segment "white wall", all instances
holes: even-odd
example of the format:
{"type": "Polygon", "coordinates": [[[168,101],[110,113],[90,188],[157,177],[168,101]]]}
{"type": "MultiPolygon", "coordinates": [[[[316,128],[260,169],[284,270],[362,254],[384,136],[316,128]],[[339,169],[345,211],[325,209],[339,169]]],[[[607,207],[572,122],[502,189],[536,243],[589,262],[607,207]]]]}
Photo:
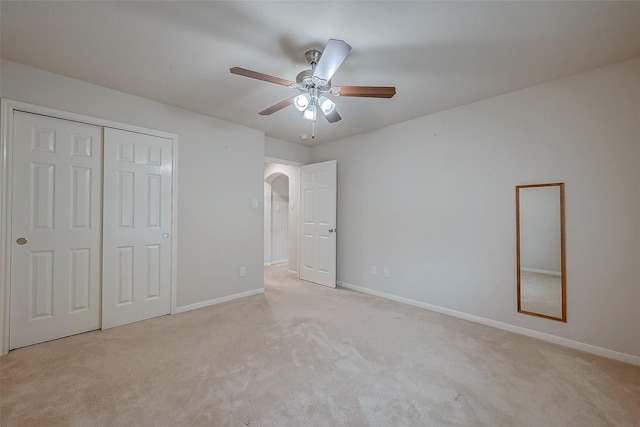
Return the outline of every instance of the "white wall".
{"type": "Polygon", "coordinates": [[[179,136],[177,246],[177,308],[263,288],[262,236],[263,208],[252,208],[252,198],[262,200],[263,184],[264,134],[259,131],[66,77],[3,60],[1,66],[2,83],[0,95],[6,98],[95,117],[174,133],[179,136]],[[239,266],[247,267],[247,276],[240,278],[239,266]]]}
{"type": "Polygon", "coordinates": [[[311,156],[311,148],[309,147],[284,141],[269,137],[265,137],[265,156],[274,159],[280,159],[295,162],[301,164],[308,164],[311,156]]]}
{"type": "Polygon", "coordinates": [[[640,58],[587,72],[313,148],[312,161],[338,160],[338,280],[374,290],[634,356],[640,356],[640,340],[637,330],[640,318],[640,193],[640,58]],[[516,313],[515,204],[515,185],[550,182],[566,182],[567,324],[516,313]],[[371,274],[371,265],[390,268],[390,278],[371,274]]]}
{"type": "Polygon", "coordinates": [[[521,268],[559,274],[561,273],[561,228],[560,189],[559,185],[550,187],[541,187],[521,188],[519,200],[520,226],[520,262],[521,268]]]}
{"type": "Polygon", "coordinates": [[[263,232],[264,232],[264,250],[263,248],[264,256],[264,265],[266,266],[271,265],[271,221],[272,223],[271,214],[272,214],[271,199],[272,188],[270,182],[265,181],[264,184],[263,209],[264,213],[263,232]]]}

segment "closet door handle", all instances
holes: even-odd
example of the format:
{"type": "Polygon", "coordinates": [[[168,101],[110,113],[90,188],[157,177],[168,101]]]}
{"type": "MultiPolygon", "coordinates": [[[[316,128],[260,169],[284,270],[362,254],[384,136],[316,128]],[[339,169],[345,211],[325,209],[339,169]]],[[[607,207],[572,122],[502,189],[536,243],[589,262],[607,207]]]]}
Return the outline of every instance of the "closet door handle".
{"type": "Polygon", "coordinates": [[[23,237],[21,237],[17,239],[16,242],[18,245],[24,245],[29,241],[25,238],[23,237]]]}

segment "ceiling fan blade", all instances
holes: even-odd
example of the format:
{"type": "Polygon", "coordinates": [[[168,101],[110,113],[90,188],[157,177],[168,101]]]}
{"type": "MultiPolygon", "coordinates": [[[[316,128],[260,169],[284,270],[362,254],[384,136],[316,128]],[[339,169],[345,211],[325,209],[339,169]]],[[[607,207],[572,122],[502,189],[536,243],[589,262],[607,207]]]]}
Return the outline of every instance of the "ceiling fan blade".
{"type": "Polygon", "coordinates": [[[325,117],[329,123],[333,123],[341,120],[343,118],[338,114],[337,110],[334,110],[334,111],[328,114],[325,114],[325,117]]]}
{"type": "Polygon", "coordinates": [[[269,115],[274,113],[286,107],[292,103],[294,97],[293,97],[286,99],[272,106],[267,108],[259,113],[259,115],[269,115]]]}
{"type": "Polygon", "coordinates": [[[344,86],[332,88],[332,93],[339,96],[363,97],[382,98],[392,98],[396,93],[396,88],[392,86],[344,86]],[[333,89],[338,89],[336,94],[333,89]]]}
{"type": "Polygon", "coordinates": [[[330,80],[333,75],[343,62],[353,48],[345,42],[341,40],[330,39],[327,43],[314,71],[313,77],[316,77],[327,82],[330,80]]]}
{"type": "Polygon", "coordinates": [[[246,69],[238,67],[230,68],[230,73],[256,79],[285,86],[291,86],[293,83],[290,81],[269,75],[246,69]]]}

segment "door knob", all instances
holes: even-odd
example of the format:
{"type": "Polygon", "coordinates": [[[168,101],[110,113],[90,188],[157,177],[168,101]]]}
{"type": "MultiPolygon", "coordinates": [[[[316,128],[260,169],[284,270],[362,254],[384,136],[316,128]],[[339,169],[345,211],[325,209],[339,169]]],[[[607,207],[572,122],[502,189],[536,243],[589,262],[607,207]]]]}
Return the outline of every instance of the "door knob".
{"type": "Polygon", "coordinates": [[[16,242],[18,245],[24,245],[29,241],[25,238],[23,237],[21,237],[17,239],[16,242]]]}
{"type": "Polygon", "coordinates": [[[166,233],[166,232],[162,234],[162,237],[165,239],[169,238],[169,233],[166,233]]]}
{"type": "Polygon", "coordinates": [[[330,233],[337,231],[337,229],[334,229],[332,228],[327,231],[330,233]]]}

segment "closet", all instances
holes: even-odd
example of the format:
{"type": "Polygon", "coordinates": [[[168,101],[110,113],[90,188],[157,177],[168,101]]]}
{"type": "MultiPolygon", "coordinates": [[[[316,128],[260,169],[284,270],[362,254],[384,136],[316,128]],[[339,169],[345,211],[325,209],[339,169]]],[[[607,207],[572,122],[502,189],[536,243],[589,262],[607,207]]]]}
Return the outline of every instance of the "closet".
{"type": "Polygon", "coordinates": [[[13,111],[10,151],[10,227],[8,251],[10,262],[9,349],[15,348],[92,330],[116,326],[170,313],[172,281],[172,208],[174,139],[19,111],[13,111]]]}

